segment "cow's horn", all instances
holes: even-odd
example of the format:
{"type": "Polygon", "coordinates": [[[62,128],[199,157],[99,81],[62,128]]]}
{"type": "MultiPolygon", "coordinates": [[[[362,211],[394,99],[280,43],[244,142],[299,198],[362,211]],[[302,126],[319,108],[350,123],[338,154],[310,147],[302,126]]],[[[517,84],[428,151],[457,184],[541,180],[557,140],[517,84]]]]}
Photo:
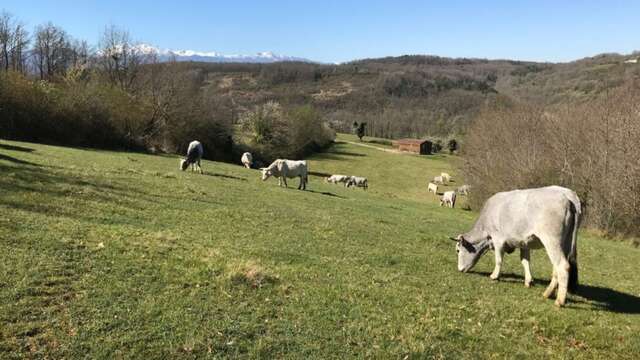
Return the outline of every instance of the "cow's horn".
{"type": "Polygon", "coordinates": [[[458,242],[459,240],[457,238],[449,237],[450,240],[458,242]]]}

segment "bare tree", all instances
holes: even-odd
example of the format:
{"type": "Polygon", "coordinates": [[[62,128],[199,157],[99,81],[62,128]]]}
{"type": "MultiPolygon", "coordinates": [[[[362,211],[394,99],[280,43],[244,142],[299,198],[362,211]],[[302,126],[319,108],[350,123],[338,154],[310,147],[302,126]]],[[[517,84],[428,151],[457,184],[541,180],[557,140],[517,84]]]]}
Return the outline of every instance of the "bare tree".
{"type": "Polygon", "coordinates": [[[11,62],[10,66],[14,71],[25,72],[26,70],[26,58],[25,53],[27,48],[29,44],[29,34],[25,28],[24,25],[19,23],[15,25],[13,35],[13,41],[10,47],[9,54],[10,52],[11,62]]]}
{"type": "Polygon", "coordinates": [[[51,80],[55,75],[59,75],[64,73],[70,64],[70,41],[68,36],[64,30],[50,23],[38,26],[35,33],[34,54],[34,60],[41,79],[51,80]]]}
{"type": "Polygon", "coordinates": [[[0,55],[2,63],[2,67],[6,72],[9,68],[9,47],[12,40],[12,26],[13,20],[11,15],[6,12],[2,12],[0,15],[0,55]]]}
{"type": "Polygon", "coordinates": [[[6,12],[2,12],[0,15],[0,64],[3,70],[7,71],[10,69],[17,71],[23,71],[24,67],[24,53],[29,41],[28,38],[28,33],[25,29],[23,24],[15,20],[12,15],[6,12]]]}
{"type": "Polygon", "coordinates": [[[112,85],[117,86],[126,91],[130,92],[134,90],[134,85],[140,74],[142,65],[147,62],[154,55],[141,52],[140,47],[134,44],[128,32],[111,25],[106,28],[99,43],[99,63],[103,71],[112,85]]]}

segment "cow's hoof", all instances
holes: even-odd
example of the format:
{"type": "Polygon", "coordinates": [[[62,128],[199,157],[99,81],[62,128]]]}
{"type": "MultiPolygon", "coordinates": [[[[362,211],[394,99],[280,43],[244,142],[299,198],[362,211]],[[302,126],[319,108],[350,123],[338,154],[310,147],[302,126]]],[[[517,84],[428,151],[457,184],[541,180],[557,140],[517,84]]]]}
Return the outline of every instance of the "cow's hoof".
{"type": "Polygon", "coordinates": [[[553,292],[549,292],[545,291],[542,295],[545,299],[549,299],[550,298],[554,295],[553,292]]]}
{"type": "Polygon", "coordinates": [[[554,304],[558,307],[561,307],[565,305],[565,302],[564,301],[560,301],[557,299],[554,304]]]}
{"type": "Polygon", "coordinates": [[[524,285],[527,289],[528,288],[532,287],[533,283],[533,281],[528,281],[530,282],[525,282],[524,285]]]}
{"type": "Polygon", "coordinates": [[[491,274],[490,277],[491,280],[496,281],[499,279],[499,275],[493,274],[491,274]]]}

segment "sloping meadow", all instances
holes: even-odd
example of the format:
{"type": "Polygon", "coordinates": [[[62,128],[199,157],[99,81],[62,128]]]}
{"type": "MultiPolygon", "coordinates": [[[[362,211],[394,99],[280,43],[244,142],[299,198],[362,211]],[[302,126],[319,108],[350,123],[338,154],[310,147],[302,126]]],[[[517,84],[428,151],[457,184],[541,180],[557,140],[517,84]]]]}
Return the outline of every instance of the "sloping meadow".
{"type": "Polygon", "coordinates": [[[341,142],[308,160],[312,173],[307,191],[296,191],[297,179],[289,180],[290,189],[278,188],[276,180],[260,181],[259,172],[234,165],[203,161],[204,175],[178,171],[178,158],[119,152],[103,152],[2,141],[0,145],[0,301],[0,357],[102,358],[123,357],[261,357],[265,358],[426,357],[463,358],[492,357],[632,357],[639,352],[640,279],[634,270],[637,251],[624,244],[608,242],[583,234],[579,243],[581,294],[571,296],[567,308],[558,309],[540,296],[552,270],[543,251],[531,255],[536,287],[525,289],[517,256],[507,257],[503,280],[494,283],[487,278],[494,261],[488,254],[470,274],[457,273],[454,246],[446,237],[468,229],[476,215],[468,210],[439,208],[436,197],[426,193],[426,179],[447,170],[459,181],[448,156],[428,157],[395,154],[341,142]],[[371,185],[368,191],[324,183],[323,176],[332,173],[367,176],[371,185]]]}

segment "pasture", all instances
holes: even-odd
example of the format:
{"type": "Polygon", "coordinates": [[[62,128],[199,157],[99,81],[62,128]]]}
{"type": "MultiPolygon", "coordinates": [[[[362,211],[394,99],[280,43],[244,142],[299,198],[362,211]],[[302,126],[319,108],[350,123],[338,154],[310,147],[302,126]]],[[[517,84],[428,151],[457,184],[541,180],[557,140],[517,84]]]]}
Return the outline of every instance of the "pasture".
{"type": "Polygon", "coordinates": [[[463,210],[464,196],[454,209],[440,208],[436,197],[426,191],[427,180],[445,170],[453,175],[456,187],[462,184],[449,156],[402,155],[340,142],[325,152],[309,158],[310,172],[308,191],[297,191],[298,179],[289,179],[289,189],[278,188],[276,179],[260,182],[260,172],[237,165],[202,161],[204,175],[178,171],[178,157],[66,148],[19,142],[0,141],[0,358],[208,358],[469,358],[636,358],[640,352],[640,251],[625,243],[608,241],[583,231],[578,242],[581,286],[578,295],[570,294],[566,308],[559,309],[541,295],[552,271],[544,250],[532,252],[533,288],[525,288],[517,253],[506,257],[501,281],[493,282],[487,276],[493,268],[493,253],[486,254],[470,274],[457,273],[454,244],[446,238],[468,229],[478,214],[463,210]],[[336,173],[368,177],[369,191],[324,183],[323,175],[336,173]]]}

